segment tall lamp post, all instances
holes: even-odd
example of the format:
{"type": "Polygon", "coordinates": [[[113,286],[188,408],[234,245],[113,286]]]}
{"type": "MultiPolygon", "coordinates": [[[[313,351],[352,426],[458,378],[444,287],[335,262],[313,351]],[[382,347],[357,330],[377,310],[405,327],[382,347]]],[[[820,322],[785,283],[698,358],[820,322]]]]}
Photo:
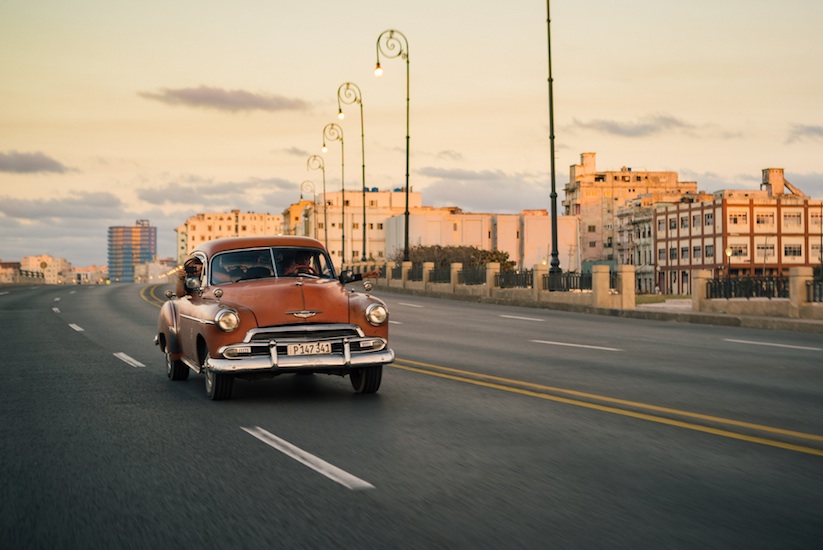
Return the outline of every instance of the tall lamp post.
{"type": "Polygon", "coordinates": [[[300,185],[300,192],[301,190],[300,198],[302,202],[304,190],[310,191],[313,195],[312,210],[312,217],[314,220],[314,232],[313,236],[316,240],[317,236],[317,228],[316,197],[316,192],[315,187],[312,181],[308,180],[304,180],[300,185]]]}
{"type": "Polygon", "coordinates": [[[362,234],[362,254],[361,261],[365,262],[367,258],[366,250],[367,246],[366,217],[366,190],[365,167],[364,125],[362,95],[361,91],[357,85],[350,82],[346,82],[339,87],[337,92],[338,102],[338,118],[342,121],[345,117],[342,108],[342,104],[351,104],[358,103],[360,108],[361,144],[362,176],[362,199],[363,203],[362,234]]]}
{"type": "Polygon", "coordinates": [[[380,57],[381,51],[386,58],[395,58],[400,57],[406,61],[406,157],[405,190],[404,235],[404,261],[410,261],[409,250],[409,73],[409,48],[407,38],[399,31],[391,29],[385,31],[378,36],[376,45],[377,61],[375,69],[375,76],[380,77],[383,73],[380,63],[380,57]]]}
{"type": "Polygon", "coordinates": [[[322,150],[324,153],[328,151],[326,144],[326,140],[335,141],[340,141],[341,145],[341,218],[341,235],[342,247],[341,252],[342,256],[341,265],[341,269],[347,260],[346,256],[345,235],[345,196],[344,173],[344,146],[343,131],[341,127],[334,123],[329,123],[324,127],[323,134],[323,143],[322,150]]]}
{"type": "Polygon", "coordinates": [[[726,298],[731,298],[731,285],[730,270],[730,266],[731,258],[733,254],[733,250],[730,246],[725,249],[725,254],[727,258],[727,273],[726,278],[727,282],[726,289],[726,298]]]}
{"type": "Polygon", "coordinates": [[[322,170],[322,183],[324,206],[323,212],[324,222],[324,246],[328,251],[328,231],[327,208],[326,182],[325,173],[325,168],[323,158],[317,155],[311,155],[307,161],[307,170],[313,169],[315,170],[319,169],[322,170]]]}
{"type": "Polygon", "coordinates": [[[553,82],[551,62],[550,0],[547,0],[547,32],[548,54],[548,93],[550,136],[551,196],[551,217],[552,243],[551,260],[549,274],[558,275],[561,273],[558,249],[557,201],[555,161],[553,98],[553,82]]]}

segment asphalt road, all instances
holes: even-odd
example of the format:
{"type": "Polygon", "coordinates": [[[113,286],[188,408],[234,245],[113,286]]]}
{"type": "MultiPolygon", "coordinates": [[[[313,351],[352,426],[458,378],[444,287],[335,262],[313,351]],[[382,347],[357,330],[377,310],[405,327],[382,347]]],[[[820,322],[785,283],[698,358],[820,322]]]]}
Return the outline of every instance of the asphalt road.
{"type": "Polygon", "coordinates": [[[266,381],[237,381],[231,401],[209,402],[200,374],[178,383],[167,380],[162,355],[152,342],[162,288],[127,285],[85,287],[0,287],[0,318],[6,328],[0,346],[3,396],[0,400],[0,548],[450,548],[821,548],[823,539],[823,344],[819,335],[625,319],[378,293],[391,306],[391,343],[399,360],[385,371],[381,390],[375,395],[355,395],[347,379],[323,376],[285,376],[266,381]]]}

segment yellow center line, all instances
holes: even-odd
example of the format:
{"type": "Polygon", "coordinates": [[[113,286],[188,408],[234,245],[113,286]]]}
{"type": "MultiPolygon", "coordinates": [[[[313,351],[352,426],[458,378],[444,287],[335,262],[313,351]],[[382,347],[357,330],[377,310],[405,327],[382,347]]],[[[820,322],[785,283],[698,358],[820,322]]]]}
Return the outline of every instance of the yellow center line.
{"type": "Polygon", "coordinates": [[[551,391],[644,409],[712,421],[719,423],[817,441],[822,441],[823,437],[812,434],[808,434],[693,413],[602,396],[514,380],[407,360],[403,360],[391,364],[395,368],[499,390],[610,413],[720,436],[823,457],[823,450],[734,432],[648,414],[539,392],[502,384],[513,384],[547,391],[551,391]],[[435,369],[446,372],[436,372],[427,369],[435,369]],[[492,381],[477,380],[480,378],[492,381]],[[423,368],[412,366],[419,365],[423,368]]]}

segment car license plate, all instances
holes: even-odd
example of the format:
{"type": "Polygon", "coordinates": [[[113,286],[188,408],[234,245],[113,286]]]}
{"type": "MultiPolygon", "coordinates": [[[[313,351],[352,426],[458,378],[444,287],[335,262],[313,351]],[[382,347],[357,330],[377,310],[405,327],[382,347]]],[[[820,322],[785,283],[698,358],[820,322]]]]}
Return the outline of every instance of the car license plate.
{"type": "Polygon", "coordinates": [[[291,356],[312,355],[330,354],[332,351],[332,347],[330,342],[305,342],[307,343],[289,344],[287,346],[287,354],[291,356]]]}

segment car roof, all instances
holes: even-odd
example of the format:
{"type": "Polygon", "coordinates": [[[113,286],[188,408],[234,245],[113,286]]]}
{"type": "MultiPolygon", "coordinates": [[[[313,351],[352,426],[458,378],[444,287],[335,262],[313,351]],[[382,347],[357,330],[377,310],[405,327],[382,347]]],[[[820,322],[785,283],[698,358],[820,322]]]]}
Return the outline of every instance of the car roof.
{"type": "Polygon", "coordinates": [[[198,245],[192,253],[199,251],[210,257],[217,253],[231,250],[266,247],[304,247],[317,248],[324,250],[322,243],[314,239],[308,237],[290,236],[253,236],[251,237],[236,237],[213,240],[198,245]]]}

